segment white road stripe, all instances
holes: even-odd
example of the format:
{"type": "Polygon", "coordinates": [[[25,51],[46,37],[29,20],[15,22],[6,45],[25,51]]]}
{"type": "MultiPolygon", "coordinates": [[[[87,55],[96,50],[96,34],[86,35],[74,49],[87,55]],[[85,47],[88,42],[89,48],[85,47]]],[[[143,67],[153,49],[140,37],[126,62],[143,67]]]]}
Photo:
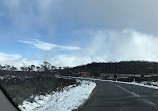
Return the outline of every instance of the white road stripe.
{"type": "Polygon", "coordinates": [[[133,92],[131,92],[124,88],[118,85],[114,85],[118,87],[131,94],[135,97],[141,97],[141,96],[133,92]]]}
{"type": "MultiPolygon", "coordinates": [[[[118,85],[114,85],[116,86],[120,88],[129,93],[135,97],[139,97],[140,99],[141,96],[133,92],[131,92],[124,88],[118,85]]],[[[111,82],[117,82],[115,81],[108,80],[96,79],[88,78],[78,77],[74,77],[72,78],[81,79],[85,79],[89,80],[87,79],[94,80],[102,81],[111,82]]],[[[146,99],[142,98],[141,99],[142,101],[146,103],[151,105],[152,106],[156,106],[154,103],[146,99]]],[[[125,83],[126,82],[119,82],[121,83],[125,83]]],[[[134,84],[129,84],[132,85],[134,84]]],[[[111,84],[113,85],[115,84],[111,84]]],[[[126,83],[126,84],[127,84],[128,83],[126,83]]]]}
{"type": "Polygon", "coordinates": [[[150,104],[152,106],[157,106],[155,104],[150,101],[143,98],[143,101],[146,103],[150,104]]]}
{"type": "MultiPolygon", "coordinates": [[[[141,96],[133,92],[128,91],[128,90],[118,85],[115,85],[116,86],[131,94],[135,97],[141,97],[141,96]]],[[[152,106],[157,106],[155,104],[148,100],[143,98],[140,99],[144,101],[142,102],[144,102],[151,105],[152,106]]],[[[115,84],[111,84],[113,85],[115,84]]]]}

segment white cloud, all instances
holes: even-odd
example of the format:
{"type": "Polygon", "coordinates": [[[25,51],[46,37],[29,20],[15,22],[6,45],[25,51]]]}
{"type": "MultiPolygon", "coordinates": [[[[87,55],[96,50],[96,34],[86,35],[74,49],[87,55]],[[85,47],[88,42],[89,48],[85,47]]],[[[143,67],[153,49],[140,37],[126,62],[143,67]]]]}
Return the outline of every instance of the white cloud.
{"type": "Polygon", "coordinates": [[[92,62],[100,62],[117,61],[136,60],[158,61],[158,46],[157,48],[158,41],[158,37],[138,32],[133,30],[126,29],[124,30],[119,32],[107,31],[101,30],[97,32],[96,33],[91,41],[87,43],[87,46],[86,46],[81,50],[72,54],[65,54],[56,56],[52,61],[54,61],[54,65],[55,64],[59,66],[61,65],[64,66],[75,66],[92,62]]]}
{"type": "MultiPolygon", "coordinates": [[[[47,60],[49,60],[55,65],[69,66],[73,66],[87,63],[96,61],[100,62],[105,61],[136,60],[145,60],[158,61],[158,50],[157,46],[158,42],[158,36],[146,34],[149,32],[152,34],[157,34],[158,30],[158,16],[157,9],[158,1],[140,0],[133,0],[129,1],[125,0],[117,0],[119,1],[109,0],[104,1],[102,0],[69,0],[65,2],[65,0],[34,0],[30,1],[24,0],[1,0],[1,4],[0,17],[4,17],[1,22],[1,30],[1,36],[0,41],[4,42],[3,38],[7,41],[16,39],[13,37],[21,34],[29,38],[33,37],[39,40],[23,40],[20,35],[19,41],[44,51],[48,51],[49,55],[45,55],[47,60]],[[100,30],[95,33],[95,31],[90,34],[92,39],[87,42],[86,47],[84,43],[82,49],[75,46],[67,46],[59,45],[41,41],[39,41],[40,39],[53,40],[52,38],[54,33],[58,36],[58,33],[66,31],[70,32],[74,32],[74,28],[76,30],[83,30],[82,35],[84,38],[85,33],[89,33],[85,29],[92,30],[100,30]],[[73,53],[68,53],[60,54],[56,56],[49,53],[50,50],[67,50],[76,51],[73,53]],[[134,29],[143,31],[143,33],[132,30],[119,31],[127,27],[134,29]],[[114,30],[112,31],[106,31],[101,29],[114,30]],[[28,34],[33,34],[32,37],[28,34]],[[43,37],[39,37],[40,34],[43,37]],[[35,34],[38,36],[33,36],[35,34]]],[[[19,55],[8,55],[1,52],[0,58],[0,62],[7,64],[14,64],[14,62],[19,66],[21,63],[23,61],[28,62],[28,60],[19,55]],[[20,60],[21,62],[15,62],[20,60]]],[[[75,31],[76,35],[82,34],[80,31],[75,31]]],[[[81,42],[76,37],[73,41],[81,42]]],[[[68,35],[66,39],[69,40],[72,38],[68,35]]],[[[33,61],[36,63],[38,61],[33,61]]]]}
{"type": "MultiPolygon", "coordinates": [[[[100,30],[95,33],[94,34],[91,40],[87,41],[87,45],[82,48],[83,49],[72,51],[71,53],[63,52],[65,53],[60,53],[56,55],[50,54],[52,50],[49,49],[54,48],[60,48],[65,47],[67,51],[70,48],[56,45],[36,40],[28,41],[19,41],[21,42],[35,46],[37,48],[42,49],[48,51],[50,55],[46,55],[47,57],[47,61],[51,63],[52,65],[61,66],[75,66],[92,62],[101,62],[116,61],[137,60],[141,60],[154,61],[158,62],[158,46],[157,48],[158,41],[158,37],[156,36],[151,35],[143,33],[134,30],[124,29],[126,30],[116,32],[112,31],[110,31],[100,30]]],[[[19,66],[24,63],[27,65],[35,64],[35,65],[40,63],[40,61],[35,61],[29,60],[19,55],[10,55],[2,53],[0,53],[0,63],[7,64],[9,64],[19,66]]]]}
{"type": "Polygon", "coordinates": [[[35,65],[40,65],[42,62],[35,60],[27,59],[17,54],[7,54],[0,52],[0,64],[3,65],[7,64],[10,65],[14,66],[18,68],[19,68],[24,65],[27,66],[34,64],[35,65]]]}
{"type": "Polygon", "coordinates": [[[145,32],[156,32],[157,34],[158,29],[158,25],[157,21],[158,17],[157,11],[158,9],[157,4],[158,6],[158,1],[154,0],[151,2],[148,0],[134,0],[130,1],[124,0],[117,0],[119,1],[109,0],[104,1],[102,0],[78,0],[80,1],[72,0],[67,0],[65,3],[65,0],[34,0],[30,1],[24,0],[12,0],[14,1],[6,0],[1,0],[1,3],[4,9],[5,14],[9,19],[12,24],[16,27],[20,26],[19,27],[25,30],[25,29],[29,30],[32,26],[31,30],[36,26],[40,28],[47,28],[49,33],[55,31],[51,29],[58,27],[60,22],[63,21],[66,23],[73,23],[70,21],[75,21],[73,25],[82,25],[85,27],[92,28],[100,27],[116,29],[122,29],[127,27],[136,29],[137,30],[142,30],[145,32]]]}
{"type": "Polygon", "coordinates": [[[81,47],[71,46],[63,46],[50,43],[37,40],[26,41],[24,40],[18,40],[19,42],[27,44],[31,44],[30,45],[35,47],[39,49],[46,50],[51,50],[55,49],[64,50],[79,50],[80,48],[81,47]]]}
{"type": "Polygon", "coordinates": [[[155,36],[142,33],[132,30],[127,30],[127,29],[120,33],[116,33],[116,32],[112,34],[111,35],[109,46],[110,46],[108,53],[109,53],[109,60],[117,61],[124,60],[143,60],[154,61],[158,61],[158,50],[157,46],[158,42],[158,37],[155,36]]]}

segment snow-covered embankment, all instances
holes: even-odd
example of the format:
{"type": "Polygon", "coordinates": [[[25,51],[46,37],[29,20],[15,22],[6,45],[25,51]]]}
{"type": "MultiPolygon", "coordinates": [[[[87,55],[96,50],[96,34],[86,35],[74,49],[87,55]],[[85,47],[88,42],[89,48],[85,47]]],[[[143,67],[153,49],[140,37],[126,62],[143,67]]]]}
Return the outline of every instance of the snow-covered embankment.
{"type": "Polygon", "coordinates": [[[96,83],[93,82],[83,81],[80,83],[82,84],[75,87],[71,86],[65,87],[63,92],[52,92],[55,93],[51,95],[47,95],[43,96],[44,95],[36,96],[35,98],[35,102],[31,103],[32,102],[24,101],[22,106],[21,104],[19,107],[22,111],[73,111],[71,110],[76,109],[84,103],[89,97],[93,90],[96,86],[96,83]]]}

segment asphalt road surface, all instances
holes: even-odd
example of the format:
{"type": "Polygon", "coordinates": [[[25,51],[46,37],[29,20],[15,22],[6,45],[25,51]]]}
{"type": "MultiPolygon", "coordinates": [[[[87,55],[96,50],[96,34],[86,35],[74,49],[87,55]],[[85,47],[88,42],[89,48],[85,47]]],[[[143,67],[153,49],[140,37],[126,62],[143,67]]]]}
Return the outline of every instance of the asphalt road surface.
{"type": "Polygon", "coordinates": [[[134,85],[130,85],[121,83],[118,83],[106,81],[96,81],[97,85],[98,85],[98,89],[90,99],[84,106],[81,110],[82,111],[158,111],[158,88],[157,90],[155,89],[144,87],[134,85]]]}

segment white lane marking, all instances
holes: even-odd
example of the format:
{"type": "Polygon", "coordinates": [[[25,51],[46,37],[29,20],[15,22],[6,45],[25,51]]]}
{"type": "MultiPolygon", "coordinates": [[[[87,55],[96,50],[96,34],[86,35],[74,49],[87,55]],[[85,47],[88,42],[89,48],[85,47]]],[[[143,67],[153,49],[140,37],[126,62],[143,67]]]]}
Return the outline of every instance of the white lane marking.
{"type": "Polygon", "coordinates": [[[150,104],[152,106],[157,106],[155,104],[150,101],[143,98],[143,101],[146,103],[150,104]]]}
{"type": "MultiPolygon", "coordinates": [[[[133,92],[131,92],[122,87],[118,85],[114,85],[116,86],[131,94],[135,97],[141,97],[141,96],[133,92]]],[[[115,82],[117,81],[106,80],[98,79],[86,78],[78,77],[74,77],[72,78],[81,79],[90,79],[95,80],[102,81],[105,82],[103,81],[110,82],[115,82]]],[[[153,106],[157,106],[152,102],[143,98],[140,99],[144,101],[143,102],[147,103],[153,106]]],[[[118,83],[122,83],[131,85],[135,85],[137,84],[132,84],[125,82],[116,82],[118,83]]],[[[115,84],[110,83],[113,85],[115,84]]],[[[139,85],[138,84],[138,86],[139,86],[139,85]]]]}
{"type": "Polygon", "coordinates": [[[114,85],[118,87],[131,94],[135,97],[141,97],[141,96],[133,92],[131,92],[124,88],[118,85],[114,85]]]}
{"type": "MultiPolygon", "coordinates": [[[[133,92],[131,92],[124,88],[118,85],[115,85],[116,86],[131,94],[135,97],[141,97],[141,96],[133,92]]],[[[152,106],[157,106],[155,104],[150,101],[143,98],[142,97],[143,102],[150,104],[152,106]]],[[[113,85],[115,84],[111,84],[113,85]]]]}

